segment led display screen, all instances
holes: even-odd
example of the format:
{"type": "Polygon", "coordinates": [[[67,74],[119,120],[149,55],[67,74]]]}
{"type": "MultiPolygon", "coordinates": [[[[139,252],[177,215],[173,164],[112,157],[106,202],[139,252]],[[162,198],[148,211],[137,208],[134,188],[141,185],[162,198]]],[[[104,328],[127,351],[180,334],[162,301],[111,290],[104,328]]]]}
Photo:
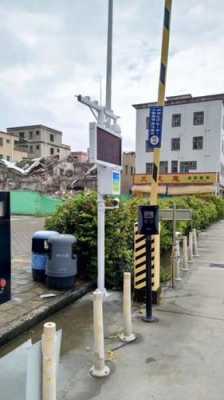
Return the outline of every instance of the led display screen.
{"type": "Polygon", "coordinates": [[[97,127],[97,160],[99,161],[108,163],[121,166],[122,158],[122,156],[121,151],[122,153],[121,144],[121,138],[101,128],[97,127]]]}

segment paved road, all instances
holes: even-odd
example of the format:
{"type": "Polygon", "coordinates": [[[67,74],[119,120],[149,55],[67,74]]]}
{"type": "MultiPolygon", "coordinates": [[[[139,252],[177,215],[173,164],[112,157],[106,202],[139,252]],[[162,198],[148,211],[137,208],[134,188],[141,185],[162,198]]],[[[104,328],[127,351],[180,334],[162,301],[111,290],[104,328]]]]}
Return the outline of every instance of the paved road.
{"type": "Polygon", "coordinates": [[[93,357],[92,352],[87,351],[92,345],[91,331],[92,311],[91,298],[87,297],[77,304],[67,309],[63,314],[56,317],[57,324],[64,327],[64,340],[62,361],[59,385],[59,399],[64,400],[87,400],[91,399],[104,400],[134,400],[138,399],[145,400],[223,400],[224,392],[223,366],[224,352],[224,268],[210,268],[210,261],[224,262],[224,221],[211,227],[207,233],[201,235],[200,246],[200,258],[194,260],[191,272],[185,277],[184,288],[168,292],[164,304],[158,307],[155,312],[161,321],[157,324],[149,325],[142,322],[139,316],[138,307],[134,309],[134,328],[138,336],[138,341],[128,346],[119,348],[119,343],[115,337],[121,329],[122,323],[120,294],[114,294],[106,300],[104,309],[105,313],[106,347],[109,351],[118,348],[107,356],[112,360],[112,373],[110,377],[102,381],[96,380],[88,375],[88,369],[91,365],[93,357]]]}
{"type": "Polygon", "coordinates": [[[12,228],[12,253],[13,259],[30,258],[31,254],[32,235],[35,231],[43,229],[45,220],[44,218],[40,218],[21,216],[13,216],[12,219],[11,230],[12,228]]]}

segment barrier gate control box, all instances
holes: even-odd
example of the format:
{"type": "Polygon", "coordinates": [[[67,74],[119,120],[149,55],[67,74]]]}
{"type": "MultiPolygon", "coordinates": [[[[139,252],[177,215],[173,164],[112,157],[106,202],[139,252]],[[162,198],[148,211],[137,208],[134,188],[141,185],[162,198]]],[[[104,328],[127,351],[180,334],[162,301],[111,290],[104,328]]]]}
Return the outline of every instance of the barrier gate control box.
{"type": "Polygon", "coordinates": [[[10,215],[10,192],[0,192],[0,304],[7,302],[11,299],[11,236],[10,215]]]}
{"type": "Polygon", "coordinates": [[[139,206],[138,232],[138,233],[146,236],[159,234],[159,207],[157,206],[139,206]]]}

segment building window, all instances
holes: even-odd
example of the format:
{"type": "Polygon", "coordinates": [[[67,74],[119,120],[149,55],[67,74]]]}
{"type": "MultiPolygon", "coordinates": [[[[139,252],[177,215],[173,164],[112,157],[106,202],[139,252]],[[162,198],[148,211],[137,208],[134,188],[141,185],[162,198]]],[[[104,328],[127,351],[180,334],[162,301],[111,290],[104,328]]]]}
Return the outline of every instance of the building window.
{"type": "Polygon", "coordinates": [[[40,133],[40,131],[38,130],[36,130],[36,135],[39,135],[40,133]]]}
{"type": "Polygon", "coordinates": [[[53,142],[54,142],[54,135],[52,134],[50,134],[50,141],[53,142]]]}
{"type": "Polygon", "coordinates": [[[199,136],[197,137],[193,137],[193,150],[199,150],[203,149],[203,136],[199,136]]]}
{"type": "Polygon", "coordinates": [[[0,138],[0,146],[3,146],[3,138],[0,138]]]}
{"type": "Polygon", "coordinates": [[[33,153],[33,146],[31,144],[30,149],[30,153],[33,153]]]}
{"type": "Polygon", "coordinates": [[[50,148],[50,154],[53,155],[54,155],[54,148],[50,148]]]}
{"type": "Polygon", "coordinates": [[[200,112],[194,112],[193,121],[193,125],[203,125],[204,123],[204,112],[202,111],[200,112]]]}
{"type": "Polygon", "coordinates": [[[57,149],[57,152],[60,153],[60,149],[57,149]]]}
{"type": "Polygon", "coordinates": [[[153,171],[153,163],[146,163],[146,174],[148,175],[152,175],[153,171]]]}
{"type": "Polygon", "coordinates": [[[161,161],[160,164],[160,174],[167,174],[168,172],[168,161],[161,161]]]}
{"type": "Polygon", "coordinates": [[[181,114],[173,114],[172,117],[172,127],[180,127],[181,125],[181,114]]]}
{"type": "Polygon", "coordinates": [[[32,139],[33,135],[33,132],[31,130],[29,133],[29,139],[32,139]]]}
{"type": "Polygon", "coordinates": [[[178,173],[178,161],[174,160],[172,161],[171,162],[171,173],[178,173]]]}
{"type": "Polygon", "coordinates": [[[180,172],[183,173],[187,173],[193,170],[197,170],[197,161],[183,161],[185,162],[180,162],[180,172]]]}
{"type": "Polygon", "coordinates": [[[146,140],[145,145],[145,151],[148,152],[153,152],[153,149],[150,145],[150,144],[149,140],[146,140]]]}
{"type": "Polygon", "coordinates": [[[10,161],[10,156],[8,156],[6,157],[7,161],[10,161]]]}
{"type": "Polygon", "coordinates": [[[40,150],[40,145],[36,145],[36,150],[40,150]]]}
{"type": "Polygon", "coordinates": [[[10,144],[10,139],[6,139],[6,143],[9,144],[10,144]]]}
{"type": "Polygon", "coordinates": [[[125,165],[125,175],[128,175],[128,165],[125,165]]]}
{"type": "Polygon", "coordinates": [[[23,140],[24,138],[24,132],[19,132],[19,136],[20,140],[23,140]]]}
{"type": "Polygon", "coordinates": [[[172,138],[171,141],[171,150],[174,151],[179,151],[180,149],[180,138],[172,138]]]}

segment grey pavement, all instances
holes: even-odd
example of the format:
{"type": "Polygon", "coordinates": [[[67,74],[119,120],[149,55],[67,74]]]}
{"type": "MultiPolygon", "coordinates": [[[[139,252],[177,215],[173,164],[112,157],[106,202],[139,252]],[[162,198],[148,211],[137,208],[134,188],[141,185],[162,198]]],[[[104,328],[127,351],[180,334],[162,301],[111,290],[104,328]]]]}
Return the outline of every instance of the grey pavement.
{"type": "MultiPolygon", "coordinates": [[[[55,313],[50,319],[56,322],[58,328],[63,328],[63,341],[58,383],[58,400],[88,400],[92,399],[103,400],[134,400],[138,399],[145,400],[223,400],[224,392],[223,366],[224,358],[224,268],[220,268],[224,260],[224,220],[209,228],[207,232],[201,233],[199,243],[200,257],[194,259],[190,272],[186,273],[181,285],[177,290],[165,290],[162,304],[154,308],[155,315],[159,317],[159,322],[154,324],[147,324],[140,320],[145,311],[143,305],[133,304],[133,323],[137,338],[136,342],[128,345],[122,345],[117,336],[122,330],[122,299],[120,293],[113,292],[105,299],[104,308],[105,334],[105,342],[107,362],[112,372],[108,378],[101,380],[91,377],[88,372],[93,362],[92,307],[92,295],[88,294],[80,300],[59,312],[55,313]],[[211,262],[220,263],[220,267],[210,267],[211,262]]],[[[41,336],[42,323],[33,330],[19,337],[14,341],[13,346],[31,337],[34,342],[41,336]]],[[[13,345],[2,348],[2,354],[6,353],[13,345]]]]}
{"type": "Polygon", "coordinates": [[[224,262],[224,221],[214,225],[205,233],[201,233],[200,244],[200,257],[194,260],[190,272],[186,274],[182,287],[176,290],[166,291],[162,305],[156,307],[154,312],[159,318],[159,322],[155,324],[145,324],[141,319],[144,308],[134,304],[133,314],[134,318],[134,329],[138,337],[137,342],[121,347],[116,334],[122,330],[121,297],[120,293],[113,293],[105,300],[104,309],[106,346],[108,362],[112,370],[112,374],[106,379],[98,380],[89,376],[88,371],[93,361],[92,314],[92,300],[90,295],[65,310],[63,316],[59,313],[55,317],[58,326],[62,326],[64,339],[61,366],[59,377],[59,399],[64,400],[87,400],[91,399],[104,400],[134,400],[138,399],[145,400],[223,400],[224,392],[223,368],[224,362],[224,268],[210,268],[210,262],[224,262]]]}

